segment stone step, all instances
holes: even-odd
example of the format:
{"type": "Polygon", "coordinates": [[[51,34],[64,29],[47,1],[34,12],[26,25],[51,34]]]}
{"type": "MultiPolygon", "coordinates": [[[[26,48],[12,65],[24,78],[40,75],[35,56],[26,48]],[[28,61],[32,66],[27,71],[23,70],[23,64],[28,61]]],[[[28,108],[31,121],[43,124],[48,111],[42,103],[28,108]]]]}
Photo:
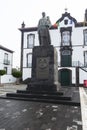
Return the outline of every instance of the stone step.
{"type": "Polygon", "coordinates": [[[72,99],[72,95],[70,96],[63,96],[65,95],[61,96],[59,95],[55,95],[41,94],[36,94],[30,93],[26,94],[22,93],[7,93],[6,96],[9,97],[18,97],[29,98],[33,98],[40,99],[38,98],[43,99],[49,99],[62,100],[66,100],[70,101],[72,99]]]}
{"type": "Polygon", "coordinates": [[[39,99],[35,98],[30,98],[18,97],[4,96],[5,97],[0,97],[0,99],[5,99],[14,100],[27,101],[36,102],[49,103],[58,104],[63,105],[76,106],[80,106],[80,102],[72,101],[74,100],[61,100],[47,99],[43,99],[37,98],[39,99]]]}
{"type": "Polygon", "coordinates": [[[2,97],[0,97],[1,98],[8,99],[17,100],[32,101],[37,102],[52,103],[67,105],[78,106],[80,106],[79,90],[79,89],[74,88],[70,88],[66,87],[68,88],[63,88],[58,91],[54,92],[50,91],[52,92],[40,91],[42,92],[38,91],[22,90],[17,90],[17,92],[15,93],[7,93],[6,96],[2,97]]]}
{"type": "Polygon", "coordinates": [[[36,94],[43,94],[56,95],[63,95],[65,93],[61,91],[56,92],[52,92],[40,91],[34,91],[26,90],[28,91],[24,90],[17,90],[17,93],[27,94],[31,93],[36,94]]]}

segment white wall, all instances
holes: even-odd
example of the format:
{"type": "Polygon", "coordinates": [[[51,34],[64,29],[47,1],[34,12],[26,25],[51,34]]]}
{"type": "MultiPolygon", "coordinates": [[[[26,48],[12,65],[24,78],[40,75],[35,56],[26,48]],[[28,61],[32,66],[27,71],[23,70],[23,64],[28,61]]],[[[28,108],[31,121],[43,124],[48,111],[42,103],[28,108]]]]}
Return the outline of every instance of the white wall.
{"type": "Polygon", "coordinates": [[[1,76],[1,83],[15,83],[16,82],[16,78],[15,78],[11,75],[5,75],[1,76]]]}
{"type": "Polygon", "coordinates": [[[77,27],[73,29],[72,32],[72,40],[71,38],[72,42],[72,45],[83,45],[83,28],[81,27],[77,28],[77,27]]]}
{"type": "Polygon", "coordinates": [[[72,70],[72,84],[76,84],[76,77],[75,68],[71,68],[72,70]]]}
{"type": "Polygon", "coordinates": [[[14,83],[16,81],[16,77],[15,79],[11,74],[12,72],[13,58],[13,53],[11,53],[5,50],[1,49],[0,50],[0,69],[4,69],[4,67],[7,67],[7,74],[3,75],[2,77],[1,75],[1,83],[14,83]],[[7,53],[8,55],[8,61],[10,61],[10,64],[6,65],[5,63],[4,65],[4,54],[7,53]]]}
{"type": "Polygon", "coordinates": [[[50,32],[51,44],[54,46],[60,46],[61,39],[60,34],[58,29],[54,29],[56,30],[50,30],[50,32]]]}
{"type": "Polygon", "coordinates": [[[7,51],[0,49],[0,69],[4,69],[4,67],[7,67],[7,74],[11,74],[13,61],[13,53],[11,53],[7,51]],[[3,64],[4,62],[4,54],[7,53],[8,55],[8,61],[10,61],[10,64],[8,65],[3,64]]]}
{"type": "Polygon", "coordinates": [[[83,65],[84,63],[84,58],[83,51],[84,53],[82,46],[77,46],[79,47],[73,47],[72,56],[72,61],[80,61],[83,65]]]}
{"type": "MultiPolygon", "coordinates": [[[[63,27],[72,27],[72,35],[71,39],[72,43],[72,50],[73,48],[72,55],[72,62],[75,61],[80,61],[83,65],[84,63],[84,51],[86,51],[87,50],[87,46],[83,46],[84,42],[83,41],[83,29],[86,29],[87,27],[75,27],[75,25],[73,21],[72,20],[72,24],[65,25],[63,20],[60,24],[59,22],[59,26],[58,29],[56,29],[50,30],[51,43],[55,48],[55,45],[58,52],[58,62],[60,62],[60,48],[59,48],[61,44],[61,39],[60,28],[63,27]]],[[[35,46],[38,46],[39,44],[38,35],[37,31],[32,31],[34,32],[25,32],[24,35],[24,45],[23,49],[24,47],[23,56],[23,80],[29,77],[31,77],[31,68],[25,68],[27,67],[26,64],[26,58],[27,60],[26,56],[28,53],[32,53],[32,49],[27,49],[27,35],[33,33],[31,34],[35,34],[35,46]]],[[[72,83],[75,84],[76,82],[76,75],[75,68],[70,68],[72,71],[72,83]]],[[[84,71],[80,70],[80,83],[83,83],[84,78],[86,78],[84,71]]],[[[63,19],[68,19],[69,21],[70,24],[70,20],[66,17],[63,19]]]]}
{"type": "Polygon", "coordinates": [[[79,75],[80,73],[79,78],[79,80],[81,84],[83,84],[85,79],[86,81],[87,79],[87,72],[83,71],[84,70],[79,69],[79,75]]]}
{"type": "Polygon", "coordinates": [[[24,80],[28,78],[31,78],[31,68],[24,68],[23,71],[23,75],[22,79],[24,80]]]}

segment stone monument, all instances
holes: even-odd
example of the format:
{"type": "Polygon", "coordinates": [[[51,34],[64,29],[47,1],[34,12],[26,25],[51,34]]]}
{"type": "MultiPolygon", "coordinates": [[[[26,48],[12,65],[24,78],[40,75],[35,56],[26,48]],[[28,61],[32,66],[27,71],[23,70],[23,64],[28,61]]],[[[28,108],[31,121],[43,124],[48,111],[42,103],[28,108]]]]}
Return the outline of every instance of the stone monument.
{"type": "Polygon", "coordinates": [[[57,52],[56,50],[51,44],[50,34],[49,29],[51,27],[51,23],[49,19],[49,17],[46,17],[44,11],[42,14],[42,19],[39,20],[38,27],[38,33],[40,46],[36,46],[33,48],[32,61],[32,74],[31,83],[29,83],[27,89],[33,91],[44,91],[49,92],[49,91],[51,92],[59,90],[58,77],[58,64],[57,60],[58,60],[57,56],[57,52]]]}
{"type": "Polygon", "coordinates": [[[62,92],[60,87],[60,91],[59,88],[60,86],[58,82],[58,75],[57,52],[56,50],[51,44],[50,34],[49,29],[51,25],[50,22],[49,17],[45,17],[45,13],[42,13],[42,19],[40,19],[38,26],[38,33],[40,46],[36,46],[33,48],[32,61],[32,75],[31,82],[27,85],[27,89],[25,90],[17,90],[17,93],[7,93],[6,95],[8,98],[15,99],[30,101],[36,101],[50,103],[56,103],[60,104],[80,106],[80,103],[79,92],[76,87],[76,91],[74,87],[69,88],[69,87],[65,89],[62,88],[62,92]],[[76,97],[75,99],[74,95],[75,97],[74,92],[77,91],[76,97]]]}

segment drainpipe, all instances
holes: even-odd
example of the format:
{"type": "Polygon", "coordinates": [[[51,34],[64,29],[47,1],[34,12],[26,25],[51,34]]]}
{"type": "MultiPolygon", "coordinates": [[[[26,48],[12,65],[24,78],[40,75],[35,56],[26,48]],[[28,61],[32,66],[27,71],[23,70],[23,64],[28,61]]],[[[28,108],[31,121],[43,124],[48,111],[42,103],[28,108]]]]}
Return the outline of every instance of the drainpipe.
{"type": "Polygon", "coordinates": [[[76,85],[74,86],[79,87],[79,67],[76,67],[76,85]]]}
{"type": "MultiPolygon", "coordinates": [[[[21,31],[21,51],[20,64],[20,69],[23,75],[23,47],[24,35],[24,31],[21,31]]],[[[22,29],[25,28],[25,25],[23,21],[22,25],[22,29]]]]}

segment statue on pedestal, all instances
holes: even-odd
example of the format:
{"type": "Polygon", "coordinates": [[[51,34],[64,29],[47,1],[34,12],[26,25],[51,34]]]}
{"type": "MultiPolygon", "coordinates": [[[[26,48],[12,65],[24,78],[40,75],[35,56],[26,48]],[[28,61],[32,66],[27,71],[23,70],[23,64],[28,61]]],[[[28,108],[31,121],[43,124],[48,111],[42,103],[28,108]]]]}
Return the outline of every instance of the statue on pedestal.
{"type": "Polygon", "coordinates": [[[35,92],[47,92],[45,93],[52,92],[57,92],[58,89],[59,91],[58,76],[58,69],[57,58],[58,60],[57,55],[57,50],[52,46],[54,45],[51,45],[50,35],[49,28],[51,27],[51,23],[48,16],[46,17],[44,12],[42,13],[42,17],[39,21],[38,26],[38,33],[40,46],[34,46],[32,56],[32,69],[31,76],[32,74],[31,84],[30,82],[27,89],[30,91],[35,92]]]}
{"type": "Polygon", "coordinates": [[[38,29],[39,41],[41,46],[47,46],[51,44],[51,41],[49,31],[50,26],[51,28],[51,23],[48,15],[46,18],[45,12],[42,12],[42,18],[39,20],[38,25],[38,29]]]}

